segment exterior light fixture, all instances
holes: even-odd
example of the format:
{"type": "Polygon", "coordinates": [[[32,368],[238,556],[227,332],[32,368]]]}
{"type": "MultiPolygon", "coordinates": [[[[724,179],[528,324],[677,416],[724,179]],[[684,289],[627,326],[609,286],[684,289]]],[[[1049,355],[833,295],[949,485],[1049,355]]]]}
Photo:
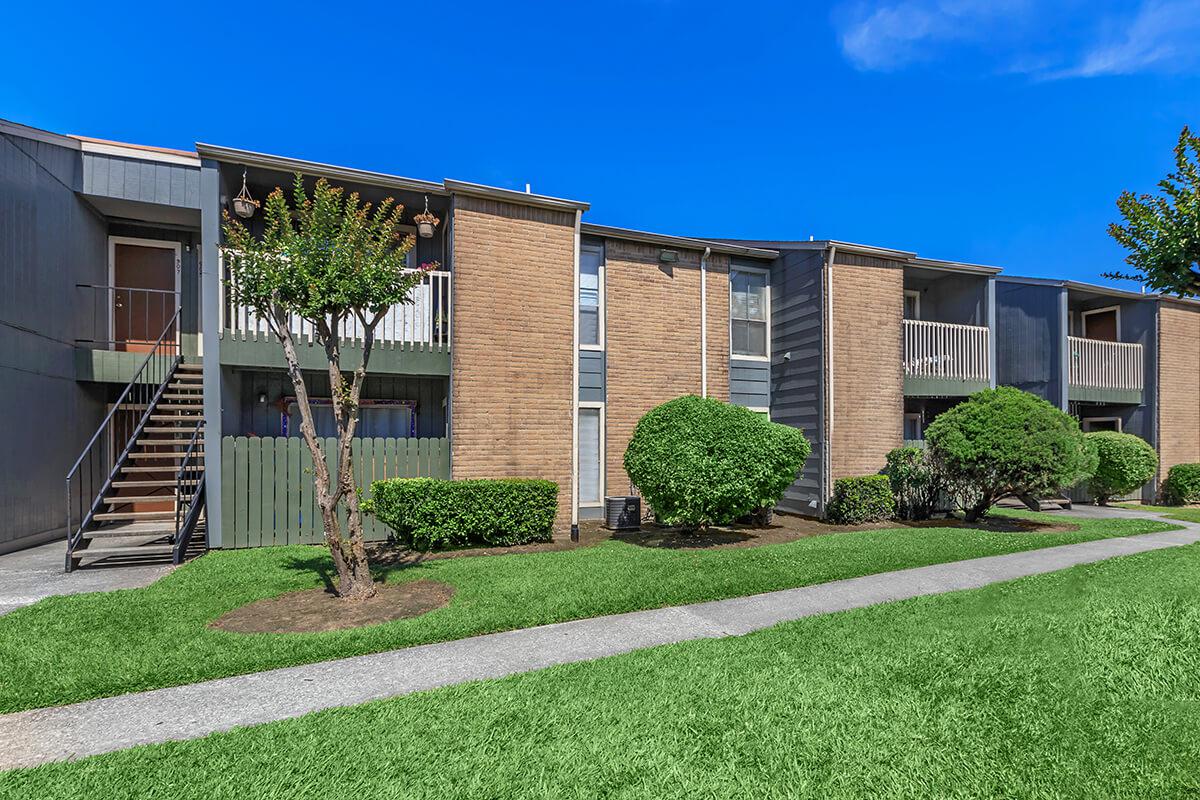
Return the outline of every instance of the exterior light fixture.
{"type": "Polygon", "coordinates": [[[428,239],[433,237],[435,228],[441,221],[429,211],[428,202],[428,197],[426,194],[425,199],[425,208],[424,212],[415,215],[413,219],[417,227],[418,235],[422,238],[428,239]]]}
{"type": "Polygon", "coordinates": [[[234,211],[237,216],[246,219],[252,217],[260,205],[259,201],[253,199],[248,190],[246,179],[247,175],[246,168],[243,171],[243,185],[239,193],[232,201],[234,211]]]}
{"type": "Polygon", "coordinates": [[[679,259],[678,251],[668,249],[660,250],[659,259],[661,263],[677,263],[679,259]]]}

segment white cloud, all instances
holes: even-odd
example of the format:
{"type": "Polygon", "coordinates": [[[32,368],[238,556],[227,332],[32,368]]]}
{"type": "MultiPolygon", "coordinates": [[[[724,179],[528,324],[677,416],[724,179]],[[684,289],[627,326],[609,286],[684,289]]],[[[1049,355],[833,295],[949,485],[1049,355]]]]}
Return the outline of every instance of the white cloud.
{"type": "Polygon", "coordinates": [[[862,0],[856,4],[842,6],[833,15],[843,54],[856,68],[866,71],[891,71],[922,62],[936,62],[952,55],[967,56],[982,71],[1028,74],[1040,79],[1051,79],[1154,72],[1188,72],[1200,67],[1200,0],[1141,0],[1132,7],[1107,0],[1073,0],[1043,5],[1025,0],[862,0]]]}

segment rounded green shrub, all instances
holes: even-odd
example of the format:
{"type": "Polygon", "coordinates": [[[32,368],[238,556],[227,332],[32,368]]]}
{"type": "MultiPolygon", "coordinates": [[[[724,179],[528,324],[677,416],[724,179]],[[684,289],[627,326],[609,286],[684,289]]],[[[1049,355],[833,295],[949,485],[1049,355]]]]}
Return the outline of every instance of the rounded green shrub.
{"type": "Polygon", "coordinates": [[[1113,431],[1097,431],[1085,435],[1096,450],[1098,461],[1095,471],[1088,483],[1089,490],[1099,504],[1105,505],[1110,498],[1125,495],[1136,490],[1153,478],[1158,466],[1157,454],[1151,445],[1137,436],[1113,431]]]}
{"type": "Polygon", "coordinates": [[[894,449],[887,454],[884,474],[888,477],[895,500],[897,513],[900,518],[911,520],[925,520],[930,518],[936,509],[940,495],[946,487],[946,481],[937,464],[931,459],[927,449],[909,446],[894,449]]]}
{"type": "Polygon", "coordinates": [[[837,479],[834,484],[834,494],[827,508],[827,516],[830,521],[839,524],[857,524],[882,521],[892,518],[896,512],[896,502],[889,477],[885,475],[869,475],[837,479]]]}
{"type": "Polygon", "coordinates": [[[774,507],[797,476],[812,448],[799,429],[770,422],[763,414],[709,398],[682,396],[649,410],[639,421],[624,456],[624,468],[645,501],[663,523],[693,529],[715,524],[726,524],[764,508],[774,507]]]}
{"type": "Polygon", "coordinates": [[[1169,505],[1183,505],[1200,503],[1200,464],[1194,463],[1172,465],[1169,471],[1167,479],[1163,482],[1162,493],[1163,501],[1169,505]]]}
{"type": "Polygon", "coordinates": [[[965,497],[966,520],[974,522],[983,516],[997,500],[1007,494],[1044,494],[1070,487],[1091,476],[1096,466],[1095,450],[1084,436],[1075,419],[1043,399],[1012,387],[982,390],[939,416],[927,428],[926,438],[932,459],[965,497]]]}

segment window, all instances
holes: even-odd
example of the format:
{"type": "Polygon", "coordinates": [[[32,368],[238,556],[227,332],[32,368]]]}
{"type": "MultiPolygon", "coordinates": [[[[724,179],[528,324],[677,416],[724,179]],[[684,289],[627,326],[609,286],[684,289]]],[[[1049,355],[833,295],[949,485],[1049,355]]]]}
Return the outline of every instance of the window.
{"type": "Polygon", "coordinates": [[[904,295],[904,319],[911,320],[920,320],[920,292],[913,290],[905,290],[904,295]]]}
{"type": "Polygon", "coordinates": [[[730,274],[731,292],[731,351],[734,355],[766,358],[768,354],[767,338],[768,318],[767,272],[733,269],[730,274]]]}
{"type": "Polygon", "coordinates": [[[918,413],[906,413],[904,416],[904,430],[903,437],[906,442],[920,441],[923,440],[922,415],[918,413]]]}
{"type": "Polygon", "coordinates": [[[602,409],[598,407],[580,407],[579,412],[578,447],[579,469],[579,501],[581,505],[598,505],[602,503],[603,484],[602,479],[602,409]]]}
{"type": "Polygon", "coordinates": [[[604,251],[602,245],[583,244],[580,253],[579,298],[579,341],[581,346],[598,349],[603,346],[603,300],[602,296],[604,251]]]}

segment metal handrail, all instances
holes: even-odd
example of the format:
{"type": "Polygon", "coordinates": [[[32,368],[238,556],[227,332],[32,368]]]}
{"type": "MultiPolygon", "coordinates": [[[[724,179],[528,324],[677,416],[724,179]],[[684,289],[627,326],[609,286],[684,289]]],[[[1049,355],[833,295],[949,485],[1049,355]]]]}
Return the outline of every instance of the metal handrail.
{"type": "MultiPolygon", "coordinates": [[[[204,423],[203,415],[198,420],[188,441],[188,445],[182,456],[180,465],[175,475],[176,485],[176,500],[183,498],[184,474],[195,470],[196,465],[191,464],[191,459],[204,423]]],[[[180,520],[181,504],[176,502],[175,529],[176,537],[180,531],[180,520]]]]}
{"type": "Polygon", "coordinates": [[[176,473],[176,491],[175,532],[172,540],[173,548],[173,562],[177,564],[181,563],[199,518],[199,510],[205,495],[205,475],[199,471],[199,459],[193,462],[193,454],[197,454],[197,445],[204,423],[202,416],[195,425],[179,467],[176,473]],[[185,514],[183,508],[185,474],[187,477],[187,483],[192,485],[192,494],[185,514]]]}
{"type": "Polygon", "coordinates": [[[115,345],[132,343],[143,344],[148,342],[156,318],[162,318],[179,305],[179,292],[174,289],[160,289],[120,286],[104,284],[77,283],[75,288],[92,290],[98,299],[89,303],[92,307],[91,322],[93,332],[91,338],[75,338],[76,343],[89,344],[115,345]],[[124,294],[125,311],[118,311],[118,294],[124,294]],[[124,321],[125,335],[119,337],[117,327],[124,321]],[[135,313],[139,305],[141,310],[135,313]]]}
{"type": "Polygon", "coordinates": [[[68,550],[67,569],[72,569],[71,553],[95,515],[114,479],[122,467],[181,359],[179,342],[167,335],[177,327],[182,310],[179,306],[107,414],[66,475],[67,509],[66,521],[68,550]],[[144,410],[123,445],[120,455],[105,464],[104,452],[107,436],[114,430],[114,420],[119,411],[130,410],[130,406],[136,408],[144,406],[144,410]],[[72,508],[76,503],[72,490],[73,480],[78,480],[78,528],[73,523],[72,508]],[[97,491],[95,486],[97,473],[106,476],[97,491]]]}

